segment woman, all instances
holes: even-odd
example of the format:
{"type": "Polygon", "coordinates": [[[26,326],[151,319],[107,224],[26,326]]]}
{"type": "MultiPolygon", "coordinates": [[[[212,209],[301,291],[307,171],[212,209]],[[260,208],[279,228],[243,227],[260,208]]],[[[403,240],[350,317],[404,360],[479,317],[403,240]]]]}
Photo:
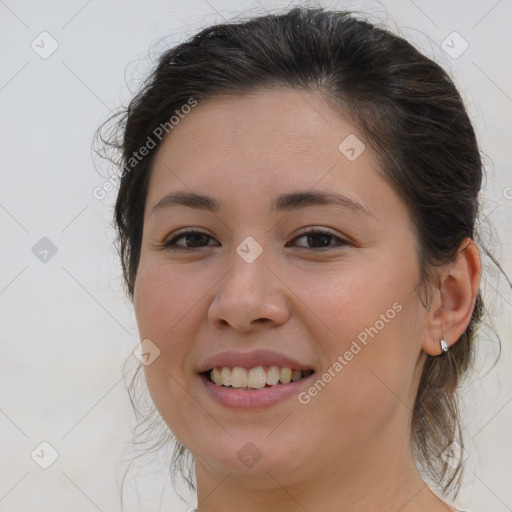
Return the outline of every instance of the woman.
{"type": "Polygon", "coordinates": [[[115,215],[127,292],[134,304],[141,342],[140,354],[149,391],[159,415],[177,439],[174,467],[182,467],[188,454],[193,456],[199,512],[234,511],[362,511],[440,512],[457,510],[438,495],[456,495],[464,455],[456,399],[457,384],[468,368],[483,305],[480,293],[481,265],[475,232],[482,167],[474,131],[458,92],[444,71],[403,39],[347,13],[297,8],[286,13],[211,27],[165,53],[121,121],[121,173],[115,215]]]}

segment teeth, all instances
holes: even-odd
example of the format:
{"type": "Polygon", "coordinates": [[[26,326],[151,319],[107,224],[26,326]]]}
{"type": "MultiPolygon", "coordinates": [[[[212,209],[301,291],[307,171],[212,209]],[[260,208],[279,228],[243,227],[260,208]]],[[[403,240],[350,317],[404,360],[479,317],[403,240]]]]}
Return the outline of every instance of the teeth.
{"type": "Polygon", "coordinates": [[[211,373],[211,377],[214,383],[218,385],[222,385],[223,380],[221,372],[219,368],[214,368],[211,373]]]}
{"type": "Polygon", "coordinates": [[[221,374],[222,381],[221,379],[221,386],[223,382],[225,384],[223,385],[230,386],[231,384],[231,373],[232,373],[230,369],[226,367],[223,367],[221,372],[222,376],[221,374]]]}
{"type": "Polygon", "coordinates": [[[298,380],[302,377],[302,372],[298,370],[293,370],[291,378],[292,382],[294,382],[298,380]]]}
{"type": "Polygon", "coordinates": [[[248,373],[247,386],[251,388],[258,389],[263,388],[266,383],[266,374],[265,370],[261,367],[257,367],[255,368],[251,368],[248,373]]]}
{"type": "Polygon", "coordinates": [[[266,369],[260,366],[255,368],[247,369],[240,367],[228,368],[230,367],[217,367],[212,369],[210,373],[210,378],[216,385],[228,387],[241,388],[260,389],[266,386],[272,386],[279,383],[284,384],[297,381],[302,378],[312,373],[312,370],[293,370],[289,368],[280,368],[276,366],[271,366],[266,369]]]}
{"type": "Polygon", "coordinates": [[[280,374],[280,369],[276,366],[272,366],[268,369],[266,377],[266,384],[270,385],[274,385],[278,383],[279,382],[280,374]]]}
{"type": "Polygon", "coordinates": [[[284,384],[290,383],[291,381],[292,374],[292,370],[289,368],[282,368],[280,371],[280,382],[284,384]]]}
{"type": "Polygon", "coordinates": [[[231,373],[231,386],[236,388],[240,388],[247,387],[248,381],[248,376],[247,372],[244,368],[238,367],[234,367],[231,373]]]}

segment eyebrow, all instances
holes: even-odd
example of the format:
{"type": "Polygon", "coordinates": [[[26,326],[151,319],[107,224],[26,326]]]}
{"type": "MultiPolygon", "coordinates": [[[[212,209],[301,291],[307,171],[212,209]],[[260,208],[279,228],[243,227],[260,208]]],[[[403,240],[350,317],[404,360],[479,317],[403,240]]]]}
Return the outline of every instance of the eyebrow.
{"type": "MultiPolygon", "coordinates": [[[[346,207],[373,216],[366,206],[344,195],[332,192],[316,191],[299,191],[278,196],[271,204],[273,211],[289,211],[313,206],[334,205],[346,207]]],[[[205,195],[192,192],[179,191],[167,194],[152,208],[151,215],[157,211],[175,206],[181,206],[214,212],[218,212],[221,208],[222,204],[219,200],[205,195]]]]}

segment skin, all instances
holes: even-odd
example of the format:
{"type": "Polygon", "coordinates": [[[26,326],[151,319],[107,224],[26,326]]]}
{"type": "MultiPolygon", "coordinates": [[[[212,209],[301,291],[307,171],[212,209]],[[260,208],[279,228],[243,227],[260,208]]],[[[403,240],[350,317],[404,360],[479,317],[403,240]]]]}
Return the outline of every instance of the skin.
{"type": "Polygon", "coordinates": [[[164,421],[195,457],[199,512],[236,511],[242,502],[244,511],[370,511],[432,512],[453,510],[424,484],[416,470],[410,448],[409,422],[426,354],[439,355],[442,336],[452,345],[468,325],[478,290],[481,268],[476,246],[469,238],[464,242],[454,263],[439,270],[439,286],[433,289],[430,309],[424,309],[414,288],[420,282],[415,230],[404,203],[380,174],[376,156],[369,145],[355,161],[349,161],[337,148],[350,133],[365,141],[359,130],[318,93],[276,89],[245,96],[217,97],[199,103],[164,140],[156,156],[147,196],[140,264],[135,284],[134,304],[141,339],[150,339],[162,352],[145,370],[149,391],[164,421]],[[348,350],[359,333],[371,326],[397,302],[402,308],[306,406],[293,397],[266,409],[243,411],[226,408],[214,402],[204,390],[197,373],[200,363],[225,350],[271,349],[305,362],[320,375],[348,350]],[[271,201],[280,194],[310,190],[338,192],[363,205],[367,212],[341,205],[316,205],[287,212],[272,212],[271,201]],[[177,191],[194,191],[223,201],[223,207],[215,213],[179,205],[150,212],[165,194],[177,191]],[[264,250],[254,262],[248,264],[235,250],[248,235],[254,238],[264,250]],[[174,239],[186,227],[211,236],[199,238],[200,249],[194,248],[194,239],[179,238],[180,250],[162,248],[163,243],[174,239]],[[254,444],[262,457],[253,467],[246,467],[236,454],[248,441],[254,444]],[[302,235],[302,228],[317,228],[330,234],[328,249],[302,235]]]}

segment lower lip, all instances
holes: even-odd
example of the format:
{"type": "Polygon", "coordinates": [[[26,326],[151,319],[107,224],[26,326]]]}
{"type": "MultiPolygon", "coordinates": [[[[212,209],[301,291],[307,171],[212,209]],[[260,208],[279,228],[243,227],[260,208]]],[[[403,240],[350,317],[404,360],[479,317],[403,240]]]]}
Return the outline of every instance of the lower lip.
{"type": "Polygon", "coordinates": [[[298,395],[301,388],[308,385],[309,381],[315,374],[314,373],[297,381],[286,384],[278,384],[271,387],[266,387],[253,390],[238,390],[235,388],[219,386],[209,381],[204,374],[200,375],[201,380],[207,391],[216,402],[228,408],[239,409],[250,409],[270,407],[289,398],[293,395],[298,395]]]}

